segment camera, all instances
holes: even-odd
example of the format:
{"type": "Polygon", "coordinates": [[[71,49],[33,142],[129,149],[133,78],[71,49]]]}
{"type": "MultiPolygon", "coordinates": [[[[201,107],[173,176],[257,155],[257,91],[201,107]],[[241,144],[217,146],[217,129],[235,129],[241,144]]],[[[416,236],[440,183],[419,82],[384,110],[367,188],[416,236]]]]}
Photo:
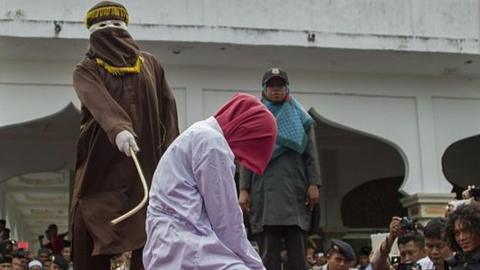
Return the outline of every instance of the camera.
{"type": "Polygon", "coordinates": [[[400,221],[400,228],[404,231],[415,231],[416,229],[416,222],[413,220],[407,217],[402,217],[400,221]]]}
{"type": "Polygon", "coordinates": [[[401,261],[401,257],[399,256],[391,256],[390,259],[390,263],[393,267],[396,270],[422,270],[421,265],[417,264],[419,263],[412,262],[402,263],[401,261]]]}
{"type": "Polygon", "coordinates": [[[473,196],[474,200],[479,201],[480,197],[480,189],[479,187],[476,187],[471,189],[470,190],[469,192],[471,196],[472,198],[473,196]]]}
{"type": "Polygon", "coordinates": [[[410,263],[399,263],[397,267],[396,266],[396,270],[421,270],[421,265],[417,264],[419,263],[412,262],[408,262],[410,263]]]}

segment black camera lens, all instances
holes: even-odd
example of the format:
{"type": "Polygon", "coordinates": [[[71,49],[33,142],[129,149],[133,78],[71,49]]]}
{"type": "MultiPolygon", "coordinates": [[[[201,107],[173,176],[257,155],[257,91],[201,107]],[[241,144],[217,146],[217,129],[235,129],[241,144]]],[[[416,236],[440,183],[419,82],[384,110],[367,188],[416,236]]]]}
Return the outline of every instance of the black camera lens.
{"type": "Polygon", "coordinates": [[[407,217],[403,217],[400,221],[400,226],[402,230],[407,231],[414,231],[415,229],[415,221],[407,217]]]}

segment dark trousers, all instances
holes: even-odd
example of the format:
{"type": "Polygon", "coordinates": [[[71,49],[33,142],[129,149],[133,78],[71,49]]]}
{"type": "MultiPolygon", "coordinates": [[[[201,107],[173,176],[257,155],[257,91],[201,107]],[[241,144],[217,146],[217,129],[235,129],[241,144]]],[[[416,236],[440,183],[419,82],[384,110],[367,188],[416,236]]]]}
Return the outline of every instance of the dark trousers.
{"type": "MultiPolygon", "coordinates": [[[[74,268],[76,270],[110,270],[111,258],[116,254],[100,255],[92,256],[93,246],[93,241],[89,233],[86,229],[82,215],[78,211],[74,218],[73,229],[73,239],[72,248],[74,268]]],[[[143,270],[142,256],[143,248],[132,251],[131,263],[130,264],[130,270],[143,270]]]]}
{"type": "Polygon", "coordinates": [[[264,231],[254,235],[258,244],[261,258],[265,267],[269,270],[281,270],[281,239],[284,239],[286,244],[288,260],[287,263],[288,270],[305,270],[305,266],[307,233],[297,226],[264,226],[264,231]]]}

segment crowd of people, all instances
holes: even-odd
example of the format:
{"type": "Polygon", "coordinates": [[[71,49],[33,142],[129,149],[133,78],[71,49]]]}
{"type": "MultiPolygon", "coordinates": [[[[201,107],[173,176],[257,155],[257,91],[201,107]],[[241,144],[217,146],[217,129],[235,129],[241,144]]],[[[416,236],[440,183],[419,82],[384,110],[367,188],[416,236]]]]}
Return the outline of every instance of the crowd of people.
{"type": "Polygon", "coordinates": [[[5,221],[0,221],[0,270],[75,270],[108,269],[191,269],[346,270],[352,268],[363,270],[411,270],[480,269],[480,207],[474,197],[460,203],[452,204],[446,217],[433,219],[424,227],[403,218],[392,217],[388,235],[378,248],[363,247],[357,252],[346,242],[334,238],[326,251],[308,247],[307,234],[319,226],[319,196],[322,183],[313,120],[291,93],[291,84],[286,71],[272,67],[263,74],[261,82],[261,99],[242,93],[235,94],[212,116],[196,123],[179,135],[175,99],[166,79],[164,69],[154,56],[142,50],[128,31],[129,16],[125,7],[117,2],[103,1],[92,7],[86,14],[85,23],[90,34],[89,47],[84,59],[76,66],[73,76],[73,85],[82,105],[82,111],[71,213],[72,245],[53,223],[46,231],[47,243],[39,238],[41,248],[36,255],[18,247],[10,237],[5,221]],[[143,190],[138,181],[138,174],[145,177],[150,190],[148,208],[136,204],[143,199],[143,190]],[[247,216],[257,250],[248,240],[242,216],[247,216]],[[111,221],[131,208],[141,210],[130,214],[125,221],[112,225],[111,221]],[[138,156],[144,172],[138,172],[129,156],[138,156]],[[396,239],[400,257],[390,257],[390,251],[396,239]],[[237,196],[234,176],[239,167],[239,191],[237,196]],[[73,245],[73,264],[70,256],[73,245]]]}
{"type": "MultiPolygon", "coordinates": [[[[392,217],[389,227],[389,232],[386,237],[377,248],[373,250],[369,247],[363,247],[358,250],[357,257],[348,243],[332,240],[332,244],[325,254],[320,250],[307,249],[306,269],[339,270],[355,269],[362,270],[445,270],[449,269],[458,270],[462,269],[469,270],[475,270],[480,269],[480,205],[479,198],[472,195],[474,190],[478,191],[474,186],[470,186],[463,192],[464,200],[450,202],[446,207],[446,216],[430,219],[425,226],[407,218],[392,217]],[[396,243],[399,254],[391,255],[392,248],[396,243]]],[[[290,269],[285,265],[281,269],[290,269]]]]}
{"type": "Polygon", "coordinates": [[[64,239],[67,234],[58,234],[58,227],[54,224],[50,224],[45,232],[45,235],[48,241],[47,243],[43,243],[44,236],[39,236],[39,240],[40,248],[36,254],[27,248],[19,247],[18,242],[10,238],[10,229],[6,227],[6,220],[0,220],[0,270],[73,270],[73,264],[71,260],[71,247],[70,242],[64,239]]]}

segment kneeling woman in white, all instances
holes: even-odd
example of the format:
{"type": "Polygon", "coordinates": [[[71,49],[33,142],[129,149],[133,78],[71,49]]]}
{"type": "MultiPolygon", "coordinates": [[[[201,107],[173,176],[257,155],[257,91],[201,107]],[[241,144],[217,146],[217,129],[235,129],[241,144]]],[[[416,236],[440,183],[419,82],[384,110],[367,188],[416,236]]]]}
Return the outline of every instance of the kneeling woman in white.
{"type": "Polygon", "coordinates": [[[238,204],[234,180],[235,168],[235,160],[256,173],[262,174],[270,159],[274,147],[276,135],[276,126],[274,117],[253,95],[237,94],[230,100],[212,117],[194,124],[180,135],[169,147],[158,164],[152,184],[146,221],[147,239],[143,255],[145,269],[203,269],[207,270],[224,269],[264,269],[260,258],[247,239],[241,210],[238,204]]]}

